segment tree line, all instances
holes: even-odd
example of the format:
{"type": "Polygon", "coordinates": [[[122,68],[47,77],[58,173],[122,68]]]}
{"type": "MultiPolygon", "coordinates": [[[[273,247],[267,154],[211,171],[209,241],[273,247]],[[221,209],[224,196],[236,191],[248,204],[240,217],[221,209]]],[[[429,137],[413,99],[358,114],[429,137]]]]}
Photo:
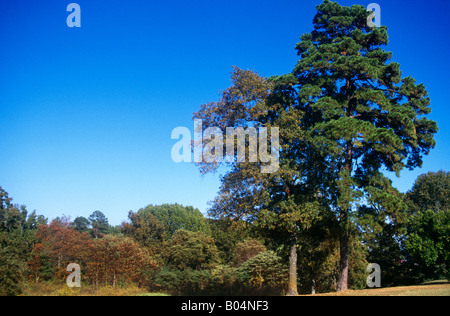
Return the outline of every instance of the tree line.
{"type": "MultiPolygon", "coordinates": [[[[269,230],[246,220],[216,219],[206,217],[196,208],[176,204],[150,205],[135,212],[130,211],[127,220],[118,226],[111,226],[103,212],[95,211],[88,218],[78,217],[73,220],[63,216],[50,221],[35,212],[28,213],[25,206],[14,204],[6,192],[0,187],[0,295],[19,295],[26,284],[50,282],[64,285],[69,273],[65,269],[70,262],[81,266],[82,286],[96,288],[107,286],[117,287],[138,286],[144,291],[191,295],[283,295],[288,293],[290,249],[277,234],[277,230],[269,230]]],[[[420,175],[411,190],[401,196],[406,206],[401,216],[389,222],[365,212],[355,226],[358,233],[349,239],[349,286],[353,289],[366,288],[367,269],[368,262],[377,262],[381,267],[382,286],[416,284],[427,280],[448,278],[450,258],[450,173],[442,171],[420,175]]],[[[339,276],[339,238],[329,219],[324,216],[297,238],[297,280],[299,293],[337,291],[339,276]]]]}

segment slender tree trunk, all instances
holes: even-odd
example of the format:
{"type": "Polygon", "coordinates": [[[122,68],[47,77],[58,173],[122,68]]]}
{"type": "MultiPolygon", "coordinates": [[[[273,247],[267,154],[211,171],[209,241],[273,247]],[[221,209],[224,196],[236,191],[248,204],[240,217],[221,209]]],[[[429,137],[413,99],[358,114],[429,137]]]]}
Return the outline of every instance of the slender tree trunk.
{"type": "Polygon", "coordinates": [[[311,294],[314,295],[316,294],[316,281],[314,276],[312,279],[311,294]]]}
{"type": "Polygon", "coordinates": [[[347,144],[347,151],[345,157],[344,169],[349,173],[345,176],[348,177],[344,181],[343,185],[346,187],[343,190],[344,198],[346,202],[341,206],[340,223],[339,231],[340,251],[340,257],[339,278],[337,286],[337,291],[343,291],[348,290],[348,224],[349,226],[348,219],[349,220],[348,216],[350,212],[350,203],[351,181],[351,177],[353,157],[353,143],[350,139],[347,144]]]}
{"type": "Polygon", "coordinates": [[[287,296],[296,296],[298,295],[297,284],[297,239],[295,234],[291,240],[290,250],[289,263],[289,287],[288,291],[287,296]]]}
{"type": "Polygon", "coordinates": [[[337,291],[344,291],[348,289],[348,232],[345,227],[342,227],[341,230],[339,238],[340,240],[340,259],[339,278],[337,286],[337,291]]]}

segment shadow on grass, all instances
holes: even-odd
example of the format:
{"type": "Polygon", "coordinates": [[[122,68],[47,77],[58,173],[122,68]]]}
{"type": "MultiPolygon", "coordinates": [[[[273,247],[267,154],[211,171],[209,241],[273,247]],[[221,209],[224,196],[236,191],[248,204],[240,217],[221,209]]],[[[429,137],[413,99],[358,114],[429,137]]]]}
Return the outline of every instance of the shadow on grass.
{"type": "Polygon", "coordinates": [[[423,285],[433,285],[446,284],[450,284],[450,280],[446,279],[448,280],[443,279],[445,280],[440,280],[428,281],[420,284],[423,285]]]}

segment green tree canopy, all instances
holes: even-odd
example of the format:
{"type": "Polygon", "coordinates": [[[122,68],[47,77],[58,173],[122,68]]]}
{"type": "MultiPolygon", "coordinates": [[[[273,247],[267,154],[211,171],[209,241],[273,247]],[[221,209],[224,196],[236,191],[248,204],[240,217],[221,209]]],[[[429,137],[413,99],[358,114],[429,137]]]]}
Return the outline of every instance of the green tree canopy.
{"type": "Polygon", "coordinates": [[[150,212],[142,210],[135,213],[130,211],[128,215],[129,223],[123,223],[121,230],[124,234],[133,238],[142,245],[148,247],[159,247],[164,239],[164,233],[165,229],[164,225],[157,218],[157,217],[150,212]]]}
{"type": "Polygon", "coordinates": [[[93,238],[98,238],[105,234],[107,234],[110,228],[107,217],[101,211],[97,210],[98,211],[95,211],[90,215],[88,219],[90,223],[92,235],[95,237],[93,238]]]}
{"type": "Polygon", "coordinates": [[[450,209],[450,172],[446,172],[442,170],[437,172],[430,172],[420,175],[416,180],[411,190],[407,192],[407,200],[410,207],[413,212],[419,211],[434,210],[432,211],[446,210],[450,209]]]}
{"type": "Polygon", "coordinates": [[[287,270],[281,259],[274,251],[269,250],[260,252],[243,263],[240,266],[237,271],[243,283],[259,288],[266,286],[273,288],[277,288],[284,289],[286,282],[286,273],[282,272],[287,270]]]}
{"type": "Polygon", "coordinates": [[[79,232],[87,232],[89,231],[90,221],[86,218],[82,216],[79,216],[75,218],[72,224],[75,230],[76,230],[79,232]]]}
{"type": "Polygon", "coordinates": [[[193,232],[182,229],[178,229],[171,239],[164,244],[165,249],[163,255],[168,266],[177,270],[184,270],[188,269],[193,270],[199,270],[210,269],[216,266],[219,262],[219,254],[213,238],[202,232],[193,232]]]}
{"type": "Polygon", "coordinates": [[[184,206],[177,204],[165,204],[161,205],[149,205],[146,207],[141,209],[136,213],[130,213],[129,218],[133,221],[135,217],[137,222],[139,218],[144,218],[146,222],[154,226],[157,225],[152,218],[153,215],[163,226],[164,230],[164,237],[167,241],[175,234],[178,229],[183,229],[194,232],[203,232],[209,234],[211,233],[210,228],[202,213],[197,209],[191,206],[184,206]]]}
{"type": "Polygon", "coordinates": [[[36,241],[35,232],[38,227],[47,221],[43,216],[37,216],[35,211],[28,215],[27,207],[12,204],[12,198],[10,198],[7,192],[0,186],[0,295],[19,295],[21,290],[20,286],[26,275],[27,268],[26,264],[30,257],[33,245],[36,241]]]}
{"type": "Polygon", "coordinates": [[[422,281],[426,279],[447,278],[450,276],[450,209],[434,211],[430,209],[422,212],[419,212],[411,217],[406,241],[405,243],[409,259],[413,267],[414,274],[422,281]]]}

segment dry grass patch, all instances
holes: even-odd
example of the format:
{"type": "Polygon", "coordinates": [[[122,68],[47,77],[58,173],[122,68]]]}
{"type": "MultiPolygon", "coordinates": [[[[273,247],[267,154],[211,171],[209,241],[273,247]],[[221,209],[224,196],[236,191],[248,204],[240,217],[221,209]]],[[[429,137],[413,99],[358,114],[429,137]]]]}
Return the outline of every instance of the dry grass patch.
{"type": "Polygon", "coordinates": [[[359,290],[351,290],[335,293],[330,293],[316,294],[316,296],[450,296],[450,282],[446,281],[441,281],[437,282],[433,282],[426,284],[414,286],[404,286],[384,288],[379,288],[359,290]]]}

